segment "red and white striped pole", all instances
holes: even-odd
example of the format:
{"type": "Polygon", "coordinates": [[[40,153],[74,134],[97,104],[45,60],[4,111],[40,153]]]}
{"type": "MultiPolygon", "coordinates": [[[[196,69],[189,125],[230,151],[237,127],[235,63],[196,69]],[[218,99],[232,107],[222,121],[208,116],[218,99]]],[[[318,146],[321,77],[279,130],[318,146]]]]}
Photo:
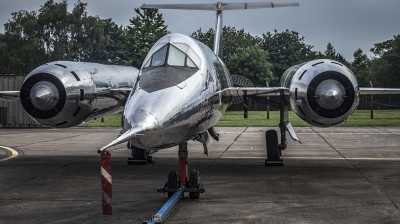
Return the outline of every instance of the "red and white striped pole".
{"type": "Polygon", "coordinates": [[[102,201],[103,215],[112,215],[112,208],[111,204],[112,196],[112,186],[111,165],[111,153],[104,150],[101,154],[101,172],[102,192],[102,201]]]}

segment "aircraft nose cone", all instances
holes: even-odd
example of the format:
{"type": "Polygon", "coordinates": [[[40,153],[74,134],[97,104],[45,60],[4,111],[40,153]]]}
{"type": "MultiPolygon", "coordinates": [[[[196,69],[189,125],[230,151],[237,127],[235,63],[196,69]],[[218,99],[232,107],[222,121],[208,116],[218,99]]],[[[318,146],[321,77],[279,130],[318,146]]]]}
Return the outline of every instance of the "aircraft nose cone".
{"type": "Polygon", "coordinates": [[[337,108],[344,102],[345,90],[342,84],[336,80],[330,79],[329,80],[325,80],[320,83],[317,87],[315,92],[317,101],[320,106],[326,109],[332,110],[337,108]]]}
{"type": "Polygon", "coordinates": [[[128,115],[124,115],[123,125],[123,129],[125,130],[129,130],[133,127],[140,127],[141,130],[148,130],[153,129],[158,127],[159,125],[157,118],[151,113],[145,110],[137,110],[128,115]]]}
{"type": "Polygon", "coordinates": [[[124,132],[123,134],[109,144],[101,148],[99,151],[100,152],[110,147],[130,140],[137,137],[137,135],[142,135],[141,132],[151,130],[158,127],[158,122],[155,116],[150,113],[150,112],[143,110],[139,110],[129,114],[128,115],[124,114],[123,119],[123,124],[122,124],[124,132]]]}
{"type": "Polygon", "coordinates": [[[56,87],[51,83],[46,81],[42,81],[37,83],[32,87],[30,94],[30,99],[32,103],[37,109],[44,110],[49,110],[51,109],[57,104],[58,100],[58,91],[56,87]]]}

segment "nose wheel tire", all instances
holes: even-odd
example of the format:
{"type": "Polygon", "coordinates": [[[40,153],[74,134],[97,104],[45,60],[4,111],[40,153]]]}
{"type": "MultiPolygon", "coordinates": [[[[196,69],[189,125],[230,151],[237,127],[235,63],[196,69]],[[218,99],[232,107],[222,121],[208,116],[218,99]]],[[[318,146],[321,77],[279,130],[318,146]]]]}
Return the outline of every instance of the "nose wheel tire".
{"type": "MultiPolygon", "coordinates": [[[[177,171],[170,171],[168,175],[168,179],[167,182],[168,188],[176,188],[176,190],[179,186],[179,176],[177,171]]],[[[176,192],[168,192],[168,198],[172,197],[172,195],[176,192]]]]}
{"type": "MultiPolygon", "coordinates": [[[[196,170],[192,170],[189,176],[189,188],[195,188],[199,189],[200,187],[200,176],[199,171],[196,170]]],[[[200,193],[198,192],[190,192],[189,194],[191,199],[199,199],[200,195],[200,193]]]]}

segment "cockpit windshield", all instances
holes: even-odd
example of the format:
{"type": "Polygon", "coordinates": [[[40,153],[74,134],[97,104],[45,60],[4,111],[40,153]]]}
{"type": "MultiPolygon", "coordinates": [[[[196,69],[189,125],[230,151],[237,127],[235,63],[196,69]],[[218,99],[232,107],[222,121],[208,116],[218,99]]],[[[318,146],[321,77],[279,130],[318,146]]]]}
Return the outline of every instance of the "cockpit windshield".
{"type": "Polygon", "coordinates": [[[169,43],[164,46],[154,53],[150,58],[145,64],[143,68],[151,67],[168,66],[174,66],[185,67],[200,68],[201,64],[201,60],[199,56],[190,48],[190,46],[184,43],[169,43]]]}

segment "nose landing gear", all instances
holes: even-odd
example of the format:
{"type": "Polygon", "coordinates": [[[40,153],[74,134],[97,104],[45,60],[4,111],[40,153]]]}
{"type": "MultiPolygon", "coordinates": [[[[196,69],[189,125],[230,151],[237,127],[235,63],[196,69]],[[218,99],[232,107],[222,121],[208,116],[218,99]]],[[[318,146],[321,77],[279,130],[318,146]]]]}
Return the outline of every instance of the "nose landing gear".
{"type": "Polygon", "coordinates": [[[178,190],[182,190],[182,197],[184,192],[189,192],[190,199],[198,199],[205,191],[201,183],[200,176],[200,172],[196,170],[192,170],[188,176],[188,166],[187,157],[188,159],[187,143],[183,143],[179,145],[178,157],[179,155],[179,171],[170,171],[168,175],[168,179],[164,187],[157,190],[158,192],[163,193],[167,192],[170,199],[178,190]]]}
{"type": "Polygon", "coordinates": [[[160,193],[168,193],[169,200],[165,203],[163,207],[152,217],[150,221],[145,221],[142,223],[150,224],[161,223],[172,209],[176,205],[180,198],[184,197],[184,192],[189,192],[190,199],[198,199],[205,191],[201,183],[200,178],[200,173],[196,170],[192,170],[188,177],[188,164],[187,160],[188,154],[187,147],[187,143],[183,143],[179,145],[178,157],[179,155],[179,171],[171,171],[169,172],[167,181],[164,187],[157,190],[160,193]]]}

